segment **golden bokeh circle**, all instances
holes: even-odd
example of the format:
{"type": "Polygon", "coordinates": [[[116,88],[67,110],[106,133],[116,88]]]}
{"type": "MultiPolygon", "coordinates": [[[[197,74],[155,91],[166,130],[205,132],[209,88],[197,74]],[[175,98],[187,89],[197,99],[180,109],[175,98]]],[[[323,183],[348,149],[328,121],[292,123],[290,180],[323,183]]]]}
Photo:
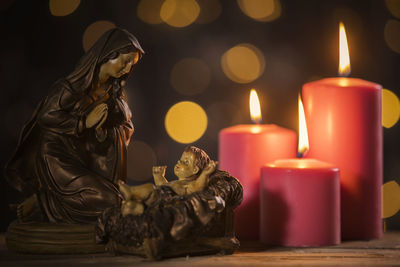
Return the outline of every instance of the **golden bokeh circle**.
{"type": "Polygon", "coordinates": [[[258,78],[263,74],[265,66],[265,61],[264,56],[260,50],[254,46],[250,44],[239,44],[224,53],[221,59],[221,66],[223,71],[228,78],[237,83],[243,84],[252,82],[258,78]]]}
{"type": "Polygon", "coordinates": [[[96,21],[87,27],[83,35],[83,41],[82,39],[84,51],[86,52],[89,50],[102,34],[111,29],[116,27],[115,24],[109,21],[96,21]]]}
{"type": "Polygon", "coordinates": [[[160,16],[160,12],[162,4],[163,4],[164,0],[141,0],[138,5],[137,8],[137,14],[140,19],[145,22],[149,24],[159,24],[163,22],[160,16]]]}
{"type": "Polygon", "coordinates": [[[156,154],[150,145],[142,141],[135,140],[130,143],[128,147],[127,168],[127,174],[128,180],[135,181],[145,181],[151,179],[152,175],[152,166],[155,166],[157,162],[156,154]]]}
{"type": "Polygon", "coordinates": [[[198,94],[204,91],[208,87],[211,78],[211,74],[209,68],[204,61],[194,58],[184,58],[175,64],[171,72],[170,80],[173,87],[176,91],[184,95],[189,95],[187,96],[198,94]]]}
{"type": "Polygon", "coordinates": [[[198,4],[195,0],[165,0],[161,7],[160,14],[161,19],[166,23],[171,26],[180,28],[185,27],[193,23],[198,17],[200,12],[200,8],[198,4]]]}
{"type": "Polygon", "coordinates": [[[80,0],[49,0],[49,7],[50,13],[54,16],[66,16],[72,13],[77,9],[80,4],[80,0]]]}
{"type": "Polygon", "coordinates": [[[382,218],[388,218],[394,215],[399,211],[400,207],[400,188],[396,181],[389,181],[382,186],[383,202],[382,218]]]}
{"type": "Polygon", "coordinates": [[[386,0],[386,5],[391,14],[395,17],[399,19],[400,19],[400,1],[398,0],[386,0]]]}
{"type": "Polygon", "coordinates": [[[185,144],[192,143],[196,141],[202,137],[207,128],[208,118],[207,120],[207,115],[204,110],[201,106],[193,102],[189,101],[184,101],[176,104],[171,107],[168,111],[165,118],[165,127],[168,134],[171,138],[177,142],[185,144]]]}
{"type": "Polygon", "coordinates": [[[238,5],[244,14],[253,19],[259,21],[263,22],[267,22],[272,21],[280,17],[281,13],[281,5],[279,0],[237,0],[238,5]]]}
{"type": "Polygon", "coordinates": [[[392,20],[388,20],[385,26],[384,31],[384,36],[386,43],[389,47],[391,49],[396,53],[400,53],[400,21],[395,20],[391,19],[392,20]]]}
{"type": "Polygon", "coordinates": [[[400,102],[398,97],[391,91],[387,89],[383,89],[382,92],[382,125],[386,128],[390,128],[395,125],[398,121],[400,117],[400,102]]]}

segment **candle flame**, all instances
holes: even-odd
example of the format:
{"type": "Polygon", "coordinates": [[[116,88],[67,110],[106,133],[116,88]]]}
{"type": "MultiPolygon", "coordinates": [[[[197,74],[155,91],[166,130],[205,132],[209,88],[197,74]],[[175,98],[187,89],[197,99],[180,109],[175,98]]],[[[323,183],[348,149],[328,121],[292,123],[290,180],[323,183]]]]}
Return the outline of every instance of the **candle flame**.
{"type": "Polygon", "coordinates": [[[299,125],[299,134],[298,147],[298,151],[300,154],[304,154],[308,151],[309,147],[309,144],[308,135],[304,109],[300,94],[299,93],[298,101],[298,105],[299,125]]]}
{"type": "Polygon", "coordinates": [[[250,102],[249,100],[250,107],[250,111],[251,119],[253,122],[258,124],[261,123],[262,119],[260,104],[258,96],[256,91],[254,90],[256,89],[251,89],[250,96],[250,102]]]}
{"type": "Polygon", "coordinates": [[[347,38],[344,25],[341,21],[339,27],[339,75],[342,76],[348,76],[350,73],[351,69],[349,51],[347,38]]]}

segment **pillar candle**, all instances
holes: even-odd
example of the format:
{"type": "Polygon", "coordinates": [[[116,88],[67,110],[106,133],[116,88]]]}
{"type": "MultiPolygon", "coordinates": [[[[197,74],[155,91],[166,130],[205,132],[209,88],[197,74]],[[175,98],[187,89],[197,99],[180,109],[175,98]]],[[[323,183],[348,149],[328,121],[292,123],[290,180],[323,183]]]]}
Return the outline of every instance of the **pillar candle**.
{"type": "Polygon", "coordinates": [[[266,163],[279,158],[287,158],[296,156],[296,151],[297,141],[295,132],[275,125],[239,125],[223,129],[219,134],[219,168],[228,172],[239,179],[243,186],[243,199],[242,203],[235,211],[235,231],[239,238],[251,240],[259,240],[259,195],[260,167],[266,163]]]}
{"type": "Polygon", "coordinates": [[[321,80],[308,83],[303,86],[302,92],[308,128],[310,148],[308,156],[331,163],[339,167],[341,174],[341,205],[342,239],[370,239],[382,237],[381,204],[382,166],[381,85],[359,79],[351,78],[327,78],[321,80]]]}
{"type": "Polygon", "coordinates": [[[264,165],[261,170],[261,191],[260,238],[261,242],[271,245],[296,246],[294,247],[333,245],[340,243],[340,192],[339,169],[327,163],[313,159],[282,159],[264,165]]]}

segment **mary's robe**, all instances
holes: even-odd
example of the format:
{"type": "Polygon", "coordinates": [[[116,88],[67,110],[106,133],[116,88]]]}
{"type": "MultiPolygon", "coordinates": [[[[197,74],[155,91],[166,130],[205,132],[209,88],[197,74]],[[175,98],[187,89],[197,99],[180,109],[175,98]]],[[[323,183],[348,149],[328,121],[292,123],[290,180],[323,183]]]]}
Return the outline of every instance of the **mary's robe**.
{"type": "Polygon", "coordinates": [[[133,131],[133,125],[131,121],[131,113],[124,96],[124,90],[121,85],[125,83],[118,79],[113,80],[110,89],[102,99],[94,100],[89,93],[96,72],[108,55],[124,47],[131,45],[142,52],[136,38],[125,31],[117,28],[105,33],[96,43],[89,52],[84,55],[73,72],[66,78],[60,80],[54,84],[49,94],[38,106],[32,118],[25,126],[20,136],[19,144],[15,153],[5,169],[5,174],[9,183],[27,197],[32,195],[36,196],[45,219],[51,222],[78,223],[95,222],[97,217],[105,209],[119,204],[121,196],[117,186],[117,179],[126,180],[126,162],[127,146],[133,131]],[[102,102],[108,104],[108,116],[101,129],[85,128],[86,115],[97,105],[102,102]]]}

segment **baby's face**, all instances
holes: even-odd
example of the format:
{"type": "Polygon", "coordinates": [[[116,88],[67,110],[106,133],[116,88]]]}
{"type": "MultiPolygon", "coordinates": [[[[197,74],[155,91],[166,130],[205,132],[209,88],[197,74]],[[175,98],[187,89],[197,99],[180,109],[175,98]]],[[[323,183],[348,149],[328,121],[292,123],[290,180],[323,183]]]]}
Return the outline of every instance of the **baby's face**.
{"type": "Polygon", "coordinates": [[[199,169],[195,164],[195,155],[191,152],[183,152],[183,153],[180,159],[177,163],[174,168],[174,172],[176,176],[177,176],[179,180],[184,180],[190,178],[194,175],[198,173],[199,169]]]}

